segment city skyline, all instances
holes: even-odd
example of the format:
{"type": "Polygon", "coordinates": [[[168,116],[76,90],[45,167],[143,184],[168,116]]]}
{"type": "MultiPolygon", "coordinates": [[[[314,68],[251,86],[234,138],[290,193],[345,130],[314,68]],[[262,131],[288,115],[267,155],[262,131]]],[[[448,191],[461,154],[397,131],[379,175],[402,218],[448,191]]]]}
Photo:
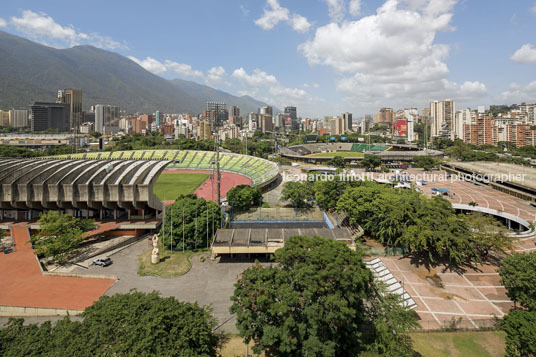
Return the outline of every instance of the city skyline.
{"type": "Polygon", "coordinates": [[[151,72],[166,78],[178,78],[196,81],[236,95],[246,94],[280,108],[297,106],[301,117],[317,117],[350,111],[357,118],[384,107],[401,108],[427,108],[430,101],[452,98],[460,109],[480,105],[536,102],[536,56],[535,41],[531,37],[535,29],[536,1],[520,1],[516,3],[424,0],[350,1],[335,0],[299,1],[268,0],[251,3],[241,1],[168,4],[145,4],[126,7],[122,4],[97,1],[90,4],[80,4],[80,9],[60,7],[35,1],[6,1],[1,6],[0,29],[54,47],[62,48],[80,44],[89,44],[119,53],[132,59],[151,72]],[[139,17],[142,12],[146,22],[132,22],[139,17]],[[98,12],[99,24],[91,20],[98,12]]]}

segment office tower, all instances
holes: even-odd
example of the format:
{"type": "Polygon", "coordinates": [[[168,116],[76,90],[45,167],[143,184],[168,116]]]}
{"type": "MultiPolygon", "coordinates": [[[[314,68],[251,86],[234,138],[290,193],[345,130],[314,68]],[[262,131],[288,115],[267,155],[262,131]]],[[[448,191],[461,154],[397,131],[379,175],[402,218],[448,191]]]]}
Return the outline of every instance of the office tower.
{"type": "Polygon", "coordinates": [[[459,139],[464,140],[465,132],[465,126],[473,124],[473,118],[475,117],[473,113],[470,109],[463,109],[455,113],[455,118],[452,130],[453,139],[459,139]]]}
{"type": "Polygon", "coordinates": [[[12,112],[11,126],[15,128],[21,128],[28,127],[29,125],[29,120],[28,122],[29,115],[29,111],[25,109],[20,109],[22,110],[13,109],[12,112]]]}
{"type": "Polygon", "coordinates": [[[67,89],[58,91],[57,104],[68,104],[69,108],[69,122],[70,128],[76,132],[82,121],[82,91],[78,89],[67,89]]]}
{"type": "Polygon", "coordinates": [[[264,132],[273,131],[273,124],[272,115],[270,114],[260,114],[259,117],[261,131],[264,133],[264,132]]]}
{"type": "Polygon", "coordinates": [[[104,135],[107,127],[116,126],[120,117],[119,112],[119,107],[115,106],[99,104],[95,106],[95,125],[94,130],[104,135]]]}
{"type": "Polygon", "coordinates": [[[296,107],[292,106],[286,106],[284,110],[284,114],[288,117],[290,117],[291,123],[291,129],[294,130],[298,130],[299,128],[299,124],[297,116],[297,111],[296,107]]]}
{"type": "Polygon", "coordinates": [[[430,103],[431,136],[436,137],[453,138],[452,127],[455,114],[455,102],[449,99],[447,99],[441,102],[435,101],[430,103]]]}
{"type": "Polygon", "coordinates": [[[59,132],[69,132],[70,126],[69,119],[70,105],[62,103],[56,103],[36,102],[31,106],[32,116],[31,131],[43,131],[49,129],[55,129],[59,132]]]}
{"type": "Polygon", "coordinates": [[[12,111],[8,110],[7,111],[1,110],[0,111],[0,126],[5,127],[10,126],[12,118],[11,119],[12,113],[12,111]]]}
{"type": "Polygon", "coordinates": [[[198,139],[201,140],[209,140],[211,136],[212,132],[211,127],[211,123],[208,121],[204,120],[199,122],[198,129],[198,139]]]}
{"type": "Polygon", "coordinates": [[[352,113],[346,112],[347,113],[343,113],[342,116],[344,121],[345,127],[345,132],[352,131],[353,131],[353,126],[352,113]]]}
{"type": "Polygon", "coordinates": [[[207,102],[207,116],[209,117],[210,121],[214,123],[218,127],[222,126],[224,122],[228,119],[228,112],[225,103],[221,102],[207,102]]]}
{"type": "Polygon", "coordinates": [[[156,124],[157,128],[160,127],[160,112],[158,111],[156,111],[156,124]]]}

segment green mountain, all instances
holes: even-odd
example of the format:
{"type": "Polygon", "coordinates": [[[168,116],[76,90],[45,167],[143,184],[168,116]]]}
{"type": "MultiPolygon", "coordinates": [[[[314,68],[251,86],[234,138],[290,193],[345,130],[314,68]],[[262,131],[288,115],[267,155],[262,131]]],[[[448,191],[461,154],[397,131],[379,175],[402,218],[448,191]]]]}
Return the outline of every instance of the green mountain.
{"type": "Polygon", "coordinates": [[[195,82],[179,80],[167,80],[149,72],[131,60],[116,53],[89,46],[77,46],[66,49],[55,49],[0,31],[0,109],[27,107],[35,101],[55,101],[58,89],[71,88],[82,89],[84,109],[96,104],[113,104],[132,113],[137,112],[151,113],[157,110],[167,113],[179,113],[183,112],[200,113],[206,106],[206,101],[222,101],[229,105],[238,105],[243,113],[256,110],[265,104],[247,96],[238,97],[195,82]]]}

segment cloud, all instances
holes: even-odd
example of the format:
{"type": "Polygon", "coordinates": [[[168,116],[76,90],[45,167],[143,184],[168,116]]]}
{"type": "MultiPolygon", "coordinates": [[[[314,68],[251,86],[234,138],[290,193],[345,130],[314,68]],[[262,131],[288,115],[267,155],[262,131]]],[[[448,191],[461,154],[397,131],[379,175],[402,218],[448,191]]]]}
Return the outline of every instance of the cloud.
{"type": "Polygon", "coordinates": [[[288,23],[294,30],[303,33],[309,31],[311,25],[305,17],[298,14],[291,15],[289,10],[287,8],[281,7],[277,0],[267,0],[267,8],[264,9],[263,16],[256,20],[255,19],[255,24],[265,30],[272,30],[279,22],[284,21],[288,23]]]}
{"type": "Polygon", "coordinates": [[[79,32],[71,25],[67,26],[63,26],[55,22],[53,18],[42,12],[38,13],[28,10],[24,10],[20,17],[12,17],[10,23],[19,32],[37,41],[48,44],[50,42],[57,45],[66,45],[71,46],[83,44],[90,44],[100,48],[114,49],[121,48],[126,48],[126,44],[115,41],[111,38],[106,36],[102,36],[96,33],[85,33],[79,32]]]}
{"type": "Polygon", "coordinates": [[[150,57],[146,57],[146,59],[142,60],[140,60],[132,56],[127,57],[135,62],[146,70],[155,74],[161,74],[167,72],[167,67],[162,63],[155,59],[150,57]]]}
{"type": "Polygon", "coordinates": [[[147,57],[142,60],[132,56],[127,57],[150,72],[157,74],[172,73],[177,74],[183,77],[187,77],[199,79],[203,79],[208,84],[216,84],[224,81],[226,74],[225,70],[222,66],[213,67],[208,70],[206,75],[201,71],[193,69],[191,65],[181,63],[167,59],[163,63],[151,57],[147,57]]]}
{"type": "Polygon", "coordinates": [[[171,72],[190,77],[203,77],[203,73],[202,72],[198,70],[194,70],[190,65],[169,60],[165,60],[165,66],[168,72],[171,72]]]}
{"type": "Polygon", "coordinates": [[[361,0],[350,0],[349,5],[349,13],[353,16],[359,16],[361,11],[361,0]]]}
{"type": "Polygon", "coordinates": [[[487,91],[484,84],[477,82],[466,82],[461,85],[447,81],[449,70],[446,63],[449,53],[449,45],[435,43],[436,34],[440,31],[449,31],[454,30],[450,24],[457,0],[387,0],[377,10],[375,14],[363,17],[356,21],[333,22],[321,27],[317,28],[313,38],[299,45],[298,49],[311,65],[322,65],[332,67],[339,75],[337,82],[337,90],[344,95],[347,105],[355,107],[357,102],[371,110],[380,106],[400,104],[401,106],[418,105],[429,100],[431,96],[443,97],[448,95],[454,99],[462,97],[481,96],[487,91]]]}
{"type": "Polygon", "coordinates": [[[536,102],[536,81],[532,81],[526,85],[522,85],[515,83],[511,83],[508,89],[500,94],[496,100],[501,102],[510,104],[511,103],[532,102],[536,102]]]}
{"type": "Polygon", "coordinates": [[[328,5],[328,9],[329,15],[332,21],[337,23],[342,21],[344,17],[345,13],[345,0],[325,0],[326,4],[328,5]]]}
{"type": "Polygon", "coordinates": [[[250,75],[243,67],[234,70],[231,76],[239,81],[243,88],[237,91],[241,95],[249,95],[263,101],[274,105],[280,108],[289,105],[294,105],[300,108],[307,115],[312,113],[326,111],[327,105],[322,99],[311,96],[306,90],[298,88],[286,87],[280,83],[276,77],[259,69],[255,69],[250,75]]]}
{"type": "Polygon", "coordinates": [[[536,14],[536,4],[532,7],[531,7],[530,11],[534,14],[536,14]]]}
{"type": "Polygon", "coordinates": [[[5,27],[7,26],[7,22],[2,18],[0,18],[0,27],[5,27]]]}
{"type": "Polygon", "coordinates": [[[221,66],[216,66],[218,67],[214,67],[210,68],[208,72],[207,71],[206,81],[210,83],[216,83],[221,82],[225,79],[226,75],[226,73],[225,69],[221,66]]]}
{"type": "Polygon", "coordinates": [[[525,44],[513,54],[510,58],[512,60],[518,63],[527,64],[536,64],[536,49],[532,44],[528,43],[526,44],[525,44]]]}

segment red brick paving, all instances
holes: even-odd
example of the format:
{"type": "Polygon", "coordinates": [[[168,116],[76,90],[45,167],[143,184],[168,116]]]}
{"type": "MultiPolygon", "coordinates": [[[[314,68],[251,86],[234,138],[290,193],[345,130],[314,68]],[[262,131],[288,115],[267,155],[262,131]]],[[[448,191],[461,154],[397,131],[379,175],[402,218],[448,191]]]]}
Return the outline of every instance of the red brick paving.
{"type": "Polygon", "coordinates": [[[12,224],[12,229],[15,246],[15,252],[8,254],[0,254],[0,305],[7,306],[17,306],[82,310],[89,306],[101,296],[116,282],[112,279],[85,278],[71,277],[47,276],[42,274],[29,242],[28,224],[24,223],[12,224]]]}
{"type": "MultiPolygon", "coordinates": [[[[244,184],[249,185],[251,184],[251,180],[243,175],[226,172],[221,172],[220,193],[222,198],[226,196],[227,192],[232,188],[238,185],[244,184]]],[[[203,198],[206,200],[217,201],[217,196],[216,181],[213,182],[211,178],[209,178],[194,192],[199,198],[203,198]]],[[[164,171],[164,173],[199,173],[212,174],[212,171],[202,170],[187,170],[169,169],[164,171]]],[[[170,205],[175,201],[164,201],[164,205],[170,205]]]]}

